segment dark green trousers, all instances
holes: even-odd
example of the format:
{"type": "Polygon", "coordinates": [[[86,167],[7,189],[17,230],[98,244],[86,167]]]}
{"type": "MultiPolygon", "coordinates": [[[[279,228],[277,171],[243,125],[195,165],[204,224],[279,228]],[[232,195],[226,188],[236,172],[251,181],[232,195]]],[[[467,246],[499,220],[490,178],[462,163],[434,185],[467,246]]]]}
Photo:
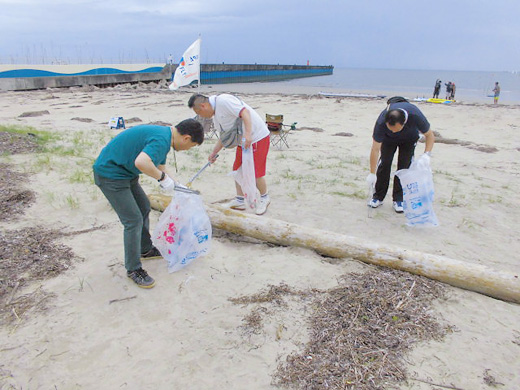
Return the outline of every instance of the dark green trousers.
{"type": "Polygon", "coordinates": [[[148,198],[139,183],[139,178],[128,180],[116,180],[103,177],[94,172],[94,179],[95,183],[101,190],[117,214],[124,227],[124,239],[125,267],[129,272],[141,268],[140,253],[144,253],[152,249],[152,244],[149,231],[149,222],[150,204],[148,198]]]}

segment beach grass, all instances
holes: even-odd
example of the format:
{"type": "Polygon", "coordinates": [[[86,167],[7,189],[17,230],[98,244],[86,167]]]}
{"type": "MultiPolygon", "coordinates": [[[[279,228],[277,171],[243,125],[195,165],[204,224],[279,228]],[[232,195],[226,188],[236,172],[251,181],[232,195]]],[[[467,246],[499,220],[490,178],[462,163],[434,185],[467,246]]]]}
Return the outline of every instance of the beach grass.
{"type": "Polygon", "coordinates": [[[29,135],[33,137],[34,141],[40,145],[44,145],[59,138],[59,134],[50,131],[38,130],[34,128],[29,126],[13,125],[0,125],[0,132],[5,132],[15,134],[25,135],[29,135]]]}

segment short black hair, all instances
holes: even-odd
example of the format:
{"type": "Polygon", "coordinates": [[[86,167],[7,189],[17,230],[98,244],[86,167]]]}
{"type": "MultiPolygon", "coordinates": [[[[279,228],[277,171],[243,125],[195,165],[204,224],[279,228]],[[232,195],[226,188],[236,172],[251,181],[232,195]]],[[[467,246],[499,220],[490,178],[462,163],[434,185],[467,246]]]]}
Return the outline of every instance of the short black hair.
{"type": "Polygon", "coordinates": [[[199,145],[203,144],[204,138],[204,130],[202,124],[198,121],[194,119],[185,119],[175,126],[180,135],[190,135],[193,142],[197,143],[199,145]]]}
{"type": "Polygon", "coordinates": [[[195,104],[198,104],[203,103],[209,101],[209,99],[207,96],[200,94],[195,94],[191,96],[188,102],[188,106],[189,108],[193,108],[195,104]]]}
{"type": "Polygon", "coordinates": [[[389,124],[389,125],[393,126],[398,123],[402,125],[404,125],[406,119],[405,114],[402,109],[393,109],[388,111],[387,111],[385,115],[385,123],[389,124]]]}

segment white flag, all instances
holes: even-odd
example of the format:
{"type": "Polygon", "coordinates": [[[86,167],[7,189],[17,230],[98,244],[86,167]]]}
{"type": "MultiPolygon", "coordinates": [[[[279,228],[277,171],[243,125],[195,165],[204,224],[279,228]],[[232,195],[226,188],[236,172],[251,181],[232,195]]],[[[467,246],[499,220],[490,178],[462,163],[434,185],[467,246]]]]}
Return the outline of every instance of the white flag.
{"type": "Polygon", "coordinates": [[[170,90],[177,90],[180,86],[188,85],[195,80],[199,80],[200,84],[200,45],[201,39],[199,38],[185,51],[176,69],[172,83],[169,87],[170,90]]]}

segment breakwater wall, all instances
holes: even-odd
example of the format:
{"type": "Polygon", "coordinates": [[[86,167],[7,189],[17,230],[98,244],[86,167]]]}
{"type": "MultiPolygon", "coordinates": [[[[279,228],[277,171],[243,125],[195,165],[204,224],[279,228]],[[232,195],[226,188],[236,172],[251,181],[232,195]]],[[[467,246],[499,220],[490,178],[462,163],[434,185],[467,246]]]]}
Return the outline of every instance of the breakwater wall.
{"type": "Polygon", "coordinates": [[[333,66],[283,65],[239,64],[203,64],[201,68],[201,84],[208,84],[238,83],[255,82],[263,82],[287,80],[297,78],[318,76],[329,75],[333,74],[333,66]]]}
{"type": "MultiPolygon", "coordinates": [[[[68,65],[0,65],[0,90],[29,90],[89,85],[104,86],[112,86],[117,84],[128,83],[170,81],[177,65],[151,64],[110,64],[100,65],[90,64],[68,65]]],[[[239,64],[201,64],[201,84],[239,83],[277,81],[306,77],[329,75],[333,73],[333,66],[285,65],[239,64]]]]}

